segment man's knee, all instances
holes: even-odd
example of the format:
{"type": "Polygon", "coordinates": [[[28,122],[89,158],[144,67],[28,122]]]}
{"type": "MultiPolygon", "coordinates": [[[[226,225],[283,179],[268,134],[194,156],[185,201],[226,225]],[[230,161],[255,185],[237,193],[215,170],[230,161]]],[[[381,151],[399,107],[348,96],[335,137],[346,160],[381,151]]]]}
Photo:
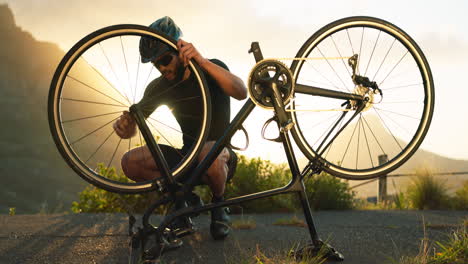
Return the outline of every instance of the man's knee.
{"type": "Polygon", "coordinates": [[[142,166],[141,162],[138,160],[134,158],[136,158],[133,152],[131,151],[127,151],[122,157],[121,162],[121,166],[124,173],[127,177],[135,181],[139,181],[140,179],[141,166],[142,166]]]}
{"type": "Polygon", "coordinates": [[[209,178],[214,179],[221,179],[226,178],[227,170],[227,165],[226,160],[222,157],[218,156],[217,158],[210,167],[207,172],[209,178]]]}
{"type": "Polygon", "coordinates": [[[121,165],[122,169],[126,176],[130,178],[131,170],[131,165],[129,152],[126,152],[122,157],[121,161],[121,165]]]}

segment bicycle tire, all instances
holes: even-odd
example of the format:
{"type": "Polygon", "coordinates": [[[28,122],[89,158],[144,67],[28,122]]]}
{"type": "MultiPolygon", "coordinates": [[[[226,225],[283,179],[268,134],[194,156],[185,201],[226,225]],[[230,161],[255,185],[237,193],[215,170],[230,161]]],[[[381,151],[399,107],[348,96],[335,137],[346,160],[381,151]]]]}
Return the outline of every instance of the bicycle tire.
{"type": "MultiPolygon", "coordinates": [[[[133,182],[123,177],[118,156],[125,154],[127,144],[113,132],[112,124],[124,110],[128,110],[130,105],[136,103],[139,96],[143,96],[143,92],[136,90],[147,84],[157,73],[152,67],[140,62],[138,44],[141,37],[151,38],[166,44],[169,49],[177,52],[176,41],[163,33],[141,25],[121,24],[100,29],[83,38],[68,51],[58,66],[52,80],[48,98],[48,112],[50,132],[60,153],[69,166],[82,178],[95,186],[111,192],[124,193],[141,193],[157,189],[155,181],[133,182]],[[101,127],[97,126],[97,120],[108,116],[117,117],[101,127]],[[90,127],[99,127],[94,133],[78,139],[77,134],[92,131],[90,127]],[[138,56],[138,61],[134,60],[126,59],[131,54],[138,56]],[[119,79],[126,70],[128,81],[119,79]],[[111,132],[105,136],[101,133],[105,129],[111,132]],[[82,123],[88,121],[86,132],[82,123]],[[101,163],[97,163],[101,157],[107,159],[101,163]],[[83,111],[82,117],[76,114],[83,111]],[[80,140],[89,142],[84,144],[80,140]],[[88,116],[83,118],[85,112],[88,116]],[[107,113],[103,114],[104,108],[107,113]],[[97,138],[92,140],[88,137],[97,138]]],[[[172,176],[177,180],[195,162],[208,134],[211,115],[211,107],[209,91],[202,70],[193,59],[188,64],[198,88],[199,97],[196,102],[202,111],[197,135],[192,135],[194,144],[181,158],[180,162],[171,168],[172,176]]],[[[165,129],[173,132],[166,132],[166,136],[173,136],[179,143],[186,133],[166,124],[175,121],[168,116],[168,121],[159,122],[156,118],[149,117],[146,121],[148,125],[157,136],[158,142],[173,145],[159,130],[165,129]]],[[[138,129],[137,137],[128,139],[128,150],[145,144],[138,129]]]]}
{"type": "MultiPolygon", "coordinates": [[[[351,78],[352,74],[345,61],[349,57],[357,53],[364,67],[356,66],[359,73],[365,68],[365,76],[379,84],[382,94],[379,102],[372,94],[372,102],[366,106],[366,110],[357,116],[357,121],[351,121],[335,139],[333,134],[338,132],[346,123],[345,119],[338,121],[343,112],[339,112],[336,121],[329,121],[336,117],[336,113],[332,116],[333,109],[328,108],[321,114],[325,121],[308,130],[308,119],[298,111],[299,103],[297,99],[303,97],[302,103],[310,105],[312,99],[296,92],[291,117],[296,124],[292,130],[292,135],[303,154],[310,160],[318,160],[324,170],[335,176],[347,179],[359,180],[374,178],[394,170],[400,166],[412,156],[421,144],[429,128],[434,110],[434,85],[429,65],[422,51],[414,40],[400,28],[384,20],[372,17],[359,16],[340,19],[325,26],[312,35],[299,50],[291,67],[295,83],[308,82],[314,84],[324,84],[327,89],[354,93],[358,93],[356,87],[351,78]],[[326,132],[312,135],[320,127],[326,132]],[[402,95],[394,93],[397,90],[406,92],[402,95]],[[354,154],[348,154],[349,149],[356,149],[354,154]],[[384,108],[399,103],[399,107],[384,108]],[[333,122],[337,123],[337,128],[333,129],[333,122]],[[364,47],[369,49],[362,53],[364,47]],[[316,70],[322,66],[323,71],[316,70]],[[373,76],[367,73],[374,71],[373,76]],[[416,101],[408,101],[407,97],[416,101]],[[418,82],[412,84],[409,80],[418,82]],[[312,82],[309,78],[316,78],[312,82]],[[314,74],[307,72],[313,70],[314,74]],[[327,140],[326,134],[330,134],[327,140]],[[396,102],[390,100],[401,100],[396,102]],[[347,161],[346,156],[350,157],[347,161]]],[[[340,107],[344,100],[333,102],[327,99],[327,103],[343,111],[340,107]]],[[[318,117],[320,111],[308,115],[318,117]]]]}

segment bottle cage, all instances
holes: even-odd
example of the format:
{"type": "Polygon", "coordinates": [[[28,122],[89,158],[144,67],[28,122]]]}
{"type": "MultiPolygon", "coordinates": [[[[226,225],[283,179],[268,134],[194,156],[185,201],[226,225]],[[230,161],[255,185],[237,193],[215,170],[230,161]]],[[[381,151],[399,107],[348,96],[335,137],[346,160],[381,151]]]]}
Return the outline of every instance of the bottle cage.
{"type": "Polygon", "coordinates": [[[268,119],[265,123],[262,128],[262,138],[270,141],[277,142],[282,142],[282,141],[279,135],[277,138],[269,138],[265,137],[265,133],[267,128],[272,121],[276,121],[274,122],[278,123],[277,117],[275,116],[271,117],[273,118],[268,119]]]}
{"type": "Polygon", "coordinates": [[[234,150],[243,151],[244,151],[248,148],[249,144],[249,138],[248,134],[246,130],[243,126],[242,124],[238,130],[242,130],[244,132],[246,139],[246,145],[243,147],[242,148],[234,146],[230,143],[229,142],[229,147],[234,150]]]}

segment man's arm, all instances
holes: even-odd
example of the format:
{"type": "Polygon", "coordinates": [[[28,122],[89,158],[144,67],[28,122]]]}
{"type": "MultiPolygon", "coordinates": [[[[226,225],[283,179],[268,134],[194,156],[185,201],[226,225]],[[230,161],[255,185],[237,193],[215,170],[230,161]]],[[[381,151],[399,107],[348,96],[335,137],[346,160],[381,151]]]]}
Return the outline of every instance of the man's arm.
{"type": "Polygon", "coordinates": [[[247,90],[242,80],[238,77],[227,70],[215,64],[202,56],[198,51],[192,44],[179,39],[177,45],[179,49],[179,54],[180,58],[184,63],[184,65],[187,65],[189,60],[193,59],[216,81],[226,94],[239,100],[244,100],[247,96],[247,90]]]}

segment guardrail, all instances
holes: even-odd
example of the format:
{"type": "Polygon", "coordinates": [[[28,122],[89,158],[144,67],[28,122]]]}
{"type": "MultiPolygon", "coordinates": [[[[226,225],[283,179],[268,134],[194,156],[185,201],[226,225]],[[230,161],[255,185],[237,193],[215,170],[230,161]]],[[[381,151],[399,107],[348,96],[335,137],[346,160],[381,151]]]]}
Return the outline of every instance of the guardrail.
{"type": "MultiPolygon", "coordinates": [[[[406,177],[417,176],[417,174],[415,173],[403,173],[399,174],[392,174],[386,175],[386,174],[381,176],[364,182],[353,186],[349,189],[354,189],[361,186],[377,181],[379,181],[378,186],[378,201],[381,202],[387,197],[387,178],[394,177],[406,177]]],[[[468,175],[468,171],[465,171],[461,172],[445,172],[431,173],[431,175],[436,176],[460,175],[468,175]]],[[[387,156],[385,155],[380,155],[379,158],[379,164],[381,164],[387,160],[387,156]]]]}

